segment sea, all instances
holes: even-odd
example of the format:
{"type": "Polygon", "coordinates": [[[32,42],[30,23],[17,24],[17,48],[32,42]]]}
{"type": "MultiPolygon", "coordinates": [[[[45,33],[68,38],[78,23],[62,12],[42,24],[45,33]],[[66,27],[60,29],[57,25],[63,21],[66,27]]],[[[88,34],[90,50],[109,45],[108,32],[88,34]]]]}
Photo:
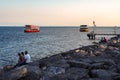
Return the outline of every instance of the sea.
{"type": "MultiPolygon", "coordinates": [[[[89,32],[81,32],[79,31],[79,27],[74,26],[70,27],[69,26],[65,27],[59,26],[53,26],[55,27],[47,26],[48,27],[44,26],[40,27],[40,32],[34,33],[24,33],[24,26],[0,26],[0,68],[1,68],[6,65],[15,65],[17,63],[18,59],[18,58],[17,54],[21,52],[28,51],[29,55],[30,54],[32,62],[33,61],[39,59],[56,54],[67,51],[84,46],[91,45],[93,41],[99,41],[102,36],[96,36],[96,40],[89,40],[87,36],[87,33],[89,32]]],[[[110,33],[115,31],[114,27],[97,27],[95,30],[98,32],[105,32],[110,33]]],[[[89,27],[90,31],[94,30],[93,29],[93,27],[89,27]]],[[[108,39],[113,36],[104,36],[108,39]]]]}

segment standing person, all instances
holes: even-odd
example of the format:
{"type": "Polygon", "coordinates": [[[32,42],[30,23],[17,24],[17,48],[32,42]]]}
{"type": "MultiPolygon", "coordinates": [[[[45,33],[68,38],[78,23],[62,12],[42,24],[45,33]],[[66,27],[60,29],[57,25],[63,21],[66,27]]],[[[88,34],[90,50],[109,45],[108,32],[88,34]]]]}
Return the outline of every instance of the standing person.
{"type": "Polygon", "coordinates": [[[27,51],[25,51],[25,59],[26,63],[29,63],[31,59],[31,58],[27,51]]]}

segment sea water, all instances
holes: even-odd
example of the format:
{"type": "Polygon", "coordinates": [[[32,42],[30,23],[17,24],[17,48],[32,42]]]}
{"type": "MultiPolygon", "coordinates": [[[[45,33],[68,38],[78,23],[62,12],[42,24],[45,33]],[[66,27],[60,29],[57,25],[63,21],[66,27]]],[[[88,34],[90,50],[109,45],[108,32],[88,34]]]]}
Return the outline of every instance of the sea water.
{"type": "MultiPolygon", "coordinates": [[[[17,54],[20,52],[24,51],[28,51],[28,52],[31,56],[33,61],[34,60],[44,58],[44,57],[56,54],[63,52],[68,51],[72,49],[78,48],[82,46],[84,46],[91,45],[94,40],[89,40],[87,36],[87,32],[79,32],[79,27],[46,27],[42,27],[40,28],[40,32],[34,33],[24,33],[24,27],[11,27],[7,26],[3,27],[1,25],[0,30],[0,67],[4,66],[5,65],[13,65],[17,63],[18,58],[17,54]]],[[[109,32],[113,32],[114,29],[109,27],[110,28],[101,27],[103,28],[98,28],[97,30],[105,31],[105,30],[109,32]]],[[[99,36],[98,35],[97,40],[99,40],[101,36],[99,36]]],[[[94,28],[90,28],[90,31],[94,30],[92,29],[94,28]]],[[[107,35],[106,37],[108,37],[107,35]]]]}

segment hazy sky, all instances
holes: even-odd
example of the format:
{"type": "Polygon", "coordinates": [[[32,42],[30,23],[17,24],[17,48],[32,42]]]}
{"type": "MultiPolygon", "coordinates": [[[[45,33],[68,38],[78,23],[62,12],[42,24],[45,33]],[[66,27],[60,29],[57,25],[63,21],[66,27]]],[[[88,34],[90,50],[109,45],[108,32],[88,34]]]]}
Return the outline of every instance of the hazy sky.
{"type": "Polygon", "coordinates": [[[78,26],[82,24],[92,25],[92,21],[94,20],[96,21],[96,25],[101,26],[119,26],[120,24],[120,0],[0,0],[0,25],[19,25],[32,24],[46,26],[67,26],[78,26]]]}

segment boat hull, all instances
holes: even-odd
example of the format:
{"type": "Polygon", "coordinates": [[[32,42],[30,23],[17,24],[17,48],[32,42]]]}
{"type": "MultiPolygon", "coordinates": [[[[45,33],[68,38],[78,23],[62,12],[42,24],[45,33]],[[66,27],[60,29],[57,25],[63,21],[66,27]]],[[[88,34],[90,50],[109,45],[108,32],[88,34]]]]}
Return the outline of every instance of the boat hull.
{"type": "Polygon", "coordinates": [[[40,32],[40,30],[24,30],[24,32],[29,33],[36,32],[40,32]]]}
{"type": "Polygon", "coordinates": [[[89,29],[80,29],[80,32],[89,32],[89,29]]]}

